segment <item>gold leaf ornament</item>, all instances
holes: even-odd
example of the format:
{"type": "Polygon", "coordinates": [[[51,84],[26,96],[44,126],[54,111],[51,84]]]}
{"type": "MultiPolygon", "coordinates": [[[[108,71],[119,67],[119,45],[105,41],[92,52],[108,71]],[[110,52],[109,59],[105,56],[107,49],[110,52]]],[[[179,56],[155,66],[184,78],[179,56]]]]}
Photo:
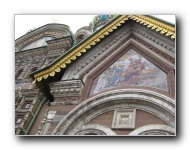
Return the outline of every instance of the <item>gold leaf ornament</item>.
{"type": "Polygon", "coordinates": [[[81,56],[81,53],[80,52],[75,55],[77,56],[81,56]]]}
{"type": "Polygon", "coordinates": [[[69,64],[71,63],[71,62],[70,58],[69,60],[68,60],[64,63],[69,64]]]}
{"type": "Polygon", "coordinates": [[[86,49],[84,49],[80,51],[84,53],[85,51],[86,53],[86,49]]]}
{"type": "Polygon", "coordinates": [[[100,40],[99,38],[94,41],[98,42],[100,41],[100,40]]]}
{"type": "Polygon", "coordinates": [[[62,68],[66,68],[66,64],[62,64],[61,67],[62,68]]]}
{"type": "Polygon", "coordinates": [[[60,72],[61,70],[62,69],[59,68],[55,69],[55,72],[60,72]]]}
{"type": "Polygon", "coordinates": [[[47,79],[49,75],[44,75],[43,78],[46,79],[47,79]]]}
{"type": "Polygon", "coordinates": [[[71,59],[72,60],[76,60],[76,56],[72,56],[71,59]]]}
{"type": "Polygon", "coordinates": [[[54,76],[55,74],[54,70],[53,72],[50,73],[50,76],[54,76]]]}
{"type": "Polygon", "coordinates": [[[42,79],[42,77],[40,77],[36,79],[38,80],[36,81],[41,81],[42,79]]]}

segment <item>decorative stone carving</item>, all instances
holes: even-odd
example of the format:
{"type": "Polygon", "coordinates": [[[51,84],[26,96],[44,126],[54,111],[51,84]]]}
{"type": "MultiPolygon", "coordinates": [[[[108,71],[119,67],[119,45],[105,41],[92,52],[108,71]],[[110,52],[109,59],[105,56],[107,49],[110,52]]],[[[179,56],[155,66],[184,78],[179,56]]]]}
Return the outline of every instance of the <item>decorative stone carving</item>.
{"type": "Polygon", "coordinates": [[[82,89],[83,89],[83,84],[81,80],[68,80],[66,81],[61,81],[57,83],[53,83],[49,84],[51,91],[51,92],[54,96],[55,97],[64,97],[62,98],[69,97],[80,97],[82,89]]]}
{"type": "MultiPolygon", "coordinates": [[[[174,53],[175,53],[175,42],[173,42],[170,38],[168,39],[167,37],[157,34],[151,30],[151,31],[147,28],[142,27],[133,23],[133,27],[134,26],[132,30],[134,31],[132,32],[135,32],[143,36],[145,40],[146,39],[147,39],[151,41],[156,45],[158,45],[164,48],[165,52],[167,51],[171,51],[167,53],[171,53],[169,54],[174,53]]],[[[174,54],[173,56],[175,57],[174,54]]]]}
{"type": "Polygon", "coordinates": [[[93,28],[92,24],[89,24],[89,26],[85,26],[77,30],[75,34],[74,35],[74,36],[78,43],[79,42],[83,40],[92,34],[93,32],[92,33],[93,28]]]}
{"type": "Polygon", "coordinates": [[[156,34],[152,31],[147,30],[144,26],[142,27],[139,25],[134,25],[133,23],[127,25],[119,30],[115,33],[106,39],[101,43],[94,48],[97,50],[93,50],[89,52],[83,56],[83,59],[81,59],[76,62],[71,66],[69,70],[67,70],[62,78],[64,80],[73,79],[77,79],[82,76],[80,75],[82,74],[86,74],[85,71],[94,69],[96,65],[101,64],[105,58],[109,58],[113,52],[114,52],[125,43],[126,43],[129,38],[136,40],[138,44],[139,43],[144,46],[151,51],[152,51],[152,54],[157,55],[164,60],[166,60],[171,63],[175,62],[174,56],[176,56],[168,49],[175,49],[175,47],[173,44],[174,42],[170,39],[164,38],[161,43],[157,43],[156,38],[163,39],[162,35],[158,35],[156,34]],[[139,37],[135,36],[132,35],[139,35],[139,37]]]}
{"type": "Polygon", "coordinates": [[[54,118],[56,111],[49,111],[47,116],[47,120],[48,119],[50,120],[54,118]]]}
{"type": "Polygon", "coordinates": [[[129,36],[126,34],[130,32],[130,30],[129,26],[126,26],[115,33],[110,37],[109,37],[106,39],[96,47],[94,48],[97,50],[93,50],[88,53],[84,56],[82,57],[84,58],[79,60],[71,66],[69,70],[65,72],[64,77],[63,75],[62,80],[74,79],[78,79],[79,75],[87,68],[89,68],[89,66],[93,65],[98,62],[99,63],[101,62],[100,58],[101,58],[107,53],[111,50],[110,49],[114,50],[116,45],[119,45],[124,39],[126,42],[126,36],[129,36]]]}
{"type": "Polygon", "coordinates": [[[117,134],[114,132],[109,128],[108,127],[96,124],[88,124],[84,126],[81,127],[83,128],[77,129],[76,128],[76,133],[75,131],[74,135],[84,135],[82,136],[87,135],[105,135],[112,136],[117,134]]]}
{"type": "Polygon", "coordinates": [[[135,128],[136,111],[134,108],[134,110],[130,109],[116,109],[114,113],[114,116],[112,124],[112,128],[115,129],[131,129],[135,128]]]}
{"type": "Polygon", "coordinates": [[[171,126],[156,124],[150,124],[152,125],[147,125],[140,127],[129,133],[130,136],[144,135],[142,136],[149,135],[147,136],[153,135],[153,136],[157,135],[161,136],[166,135],[175,135],[175,128],[171,127],[171,126]]]}
{"type": "Polygon", "coordinates": [[[70,30],[68,26],[59,24],[50,24],[46,25],[31,32],[22,37],[18,38],[15,43],[15,49],[16,53],[18,51],[25,46],[45,36],[45,35],[54,37],[59,38],[63,37],[69,34],[70,34],[70,30]]]}
{"type": "Polygon", "coordinates": [[[92,119],[101,114],[104,113],[117,109],[139,109],[153,114],[157,116],[164,121],[170,126],[174,127],[175,125],[175,102],[170,98],[158,93],[146,90],[136,89],[123,89],[121,90],[115,90],[108,92],[103,93],[88,99],[79,105],[75,108],[68,114],[63,119],[55,129],[52,134],[56,134],[61,135],[66,134],[74,134],[77,127],[80,128],[92,119]]]}
{"type": "Polygon", "coordinates": [[[44,115],[44,119],[39,123],[41,124],[38,126],[38,130],[36,134],[37,135],[41,135],[43,132],[45,125],[47,121],[47,117],[48,115],[49,109],[47,109],[44,115]]]}

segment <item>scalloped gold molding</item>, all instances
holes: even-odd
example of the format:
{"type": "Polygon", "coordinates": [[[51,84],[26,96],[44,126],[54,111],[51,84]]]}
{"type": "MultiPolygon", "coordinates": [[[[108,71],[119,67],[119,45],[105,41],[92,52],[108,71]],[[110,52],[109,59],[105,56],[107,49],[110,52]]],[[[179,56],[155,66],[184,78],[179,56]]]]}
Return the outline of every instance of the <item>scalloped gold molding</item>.
{"type": "Polygon", "coordinates": [[[80,57],[82,53],[86,53],[88,50],[89,49],[97,43],[107,35],[108,35],[120,26],[121,26],[122,23],[125,23],[125,21],[131,19],[144,25],[151,29],[161,33],[161,34],[165,34],[165,36],[170,36],[172,39],[175,38],[175,28],[173,27],[158,21],[153,19],[146,16],[134,15],[123,15],[119,17],[118,18],[118,19],[114,21],[106,27],[101,30],[97,33],[95,34],[84,43],[82,45],[75,49],[65,57],[63,58],[58,62],[49,68],[34,75],[35,80],[33,81],[36,82],[36,80],[40,82],[42,79],[46,79],[50,76],[54,76],[56,72],[60,72],[62,68],[66,68],[68,64],[70,64],[72,61],[77,59],[77,57],[80,57]]]}
{"type": "Polygon", "coordinates": [[[144,25],[147,26],[147,27],[157,31],[158,32],[162,33],[160,34],[165,34],[165,36],[170,36],[173,40],[175,37],[175,28],[173,27],[158,21],[153,19],[146,16],[138,15],[133,15],[129,17],[131,18],[129,19],[132,19],[137,22],[139,22],[139,23],[144,25]]]}

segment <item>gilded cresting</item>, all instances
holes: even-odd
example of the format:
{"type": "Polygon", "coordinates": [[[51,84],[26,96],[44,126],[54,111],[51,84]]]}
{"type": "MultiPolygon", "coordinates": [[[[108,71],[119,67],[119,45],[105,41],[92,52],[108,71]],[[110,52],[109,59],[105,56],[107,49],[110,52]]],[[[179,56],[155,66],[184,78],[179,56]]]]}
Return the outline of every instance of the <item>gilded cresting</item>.
{"type": "Polygon", "coordinates": [[[67,64],[69,64],[78,57],[80,57],[82,52],[83,53],[84,53],[94,45],[97,43],[107,35],[115,30],[119,26],[127,20],[131,19],[152,29],[156,31],[171,37],[171,38],[175,38],[175,28],[148,17],[147,16],[131,15],[124,15],[120,16],[115,20],[104,28],[95,34],[91,37],[84,43],[82,45],[75,49],[70,53],[48,69],[42,71],[38,73],[34,74],[34,82],[39,81],[43,80],[41,79],[46,79],[50,76],[54,76],[56,72],[60,72],[61,70],[61,68],[66,68],[67,66],[67,64]]]}
{"type": "Polygon", "coordinates": [[[129,17],[131,18],[129,19],[132,19],[139,23],[144,25],[147,26],[147,27],[157,31],[158,32],[162,33],[160,34],[165,34],[166,36],[170,36],[173,40],[175,37],[175,28],[171,26],[161,22],[153,19],[146,16],[133,15],[129,17]]]}

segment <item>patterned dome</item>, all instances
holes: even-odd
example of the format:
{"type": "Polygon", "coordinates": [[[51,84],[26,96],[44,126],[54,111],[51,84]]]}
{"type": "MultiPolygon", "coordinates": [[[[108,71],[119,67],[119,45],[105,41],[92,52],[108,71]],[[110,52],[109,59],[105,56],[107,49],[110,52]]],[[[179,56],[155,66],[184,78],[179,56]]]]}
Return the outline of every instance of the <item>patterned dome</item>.
{"type": "Polygon", "coordinates": [[[118,15],[99,15],[94,17],[92,22],[94,26],[94,31],[98,29],[100,27],[101,27],[111,20],[117,16],[118,15]]]}

